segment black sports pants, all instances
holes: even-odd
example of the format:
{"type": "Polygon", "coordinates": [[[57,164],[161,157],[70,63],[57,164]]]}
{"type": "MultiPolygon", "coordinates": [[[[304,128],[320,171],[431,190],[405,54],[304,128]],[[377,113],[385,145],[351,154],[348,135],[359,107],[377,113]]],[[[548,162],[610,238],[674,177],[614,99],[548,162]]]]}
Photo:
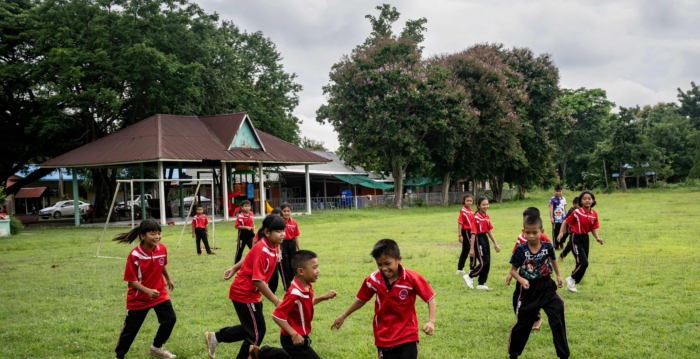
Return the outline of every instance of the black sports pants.
{"type": "Polygon", "coordinates": [[[115,349],[116,357],[123,358],[127,353],[147,315],[150,309],[154,310],[157,316],[159,324],[160,324],[153,342],[153,346],[159,348],[167,341],[171,333],[176,322],[176,314],[169,299],[150,308],[138,310],[127,310],[127,315],[115,349]]]}
{"type": "Polygon", "coordinates": [[[291,359],[321,359],[311,346],[311,341],[308,336],[304,336],[305,344],[300,346],[295,346],[293,342],[291,337],[280,334],[280,340],[283,348],[285,352],[289,355],[291,359]]]}
{"type": "Polygon", "coordinates": [[[418,342],[410,342],[402,344],[389,348],[378,348],[378,358],[383,359],[418,359],[418,342]]]}
{"type": "Polygon", "coordinates": [[[562,223],[556,223],[552,224],[552,232],[553,238],[552,238],[555,250],[556,249],[562,249],[565,238],[562,238],[562,240],[560,243],[557,239],[560,232],[561,231],[562,223]]]}
{"type": "Polygon", "coordinates": [[[575,283],[580,283],[584,276],[589,263],[588,259],[589,255],[589,238],[588,234],[580,234],[572,233],[570,242],[572,247],[572,251],[576,260],[576,266],[572,272],[571,277],[577,282],[575,283]]]}
{"type": "Polygon", "coordinates": [[[276,293],[279,283],[279,278],[281,270],[281,266],[280,262],[277,262],[275,271],[274,271],[270,280],[268,283],[268,286],[273,293],[276,293]]]}
{"type": "Polygon", "coordinates": [[[469,273],[469,276],[473,278],[478,276],[478,284],[483,285],[486,283],[490,269],[490,246],[488,240],[487,234],[483,233],[481,234],[477,234],[476,238],[475,249],[475,259],[479,261],[479,264],[474,267],[469,273]]]}
{"type": "Polygon", "coordinates": [[[284,291],[286,292],[290,284],[293,279],[295,274],[292,268],[292,259],[297,250],[296,241],[292,239],[293,240],[284,240],[280,246],[282,257],[280,265],[280,273],[282,277],[282,282],[284,291]]]}
{"type": "Polygon", "coordinates": [[[211,253],[211,250],[209,246],[207,232],[206,228],[195,228],[196,244],[196,249],[198,254],[201,254],[201,244],[203,241],[207,253],[211,253]]]}
{"type": "Polygon", "coordinates": [[[569,349],[564,315],[565,305],[563,300],[556,291],[556,285],[549,276],[538,280],[530,281],[530,287],[526,290],[521,287],[515,289],[519,292],[516,314],[518,320],[511,330],[508,351],[511,357],[513,357],[521,355],[530,335],[531,329],[535,321],[539,320],[539,312],[542,308],[546,313],[553,337],[553,341],[558,358],[568,358],[570,354],[569,349]]]}
{"type": "MultiPolygon", "coordinates": [[[[458,263],[458,270],[463,270],[466,262],[467,257],[470,251],[470,244],[469,239],[470,241],[471,234],[470,230],[461,229],[461,231],[463,240],[462,245],[462,249],[458,263]]],[[[470,269],[473,269],[474,263],[474,258],[470,256],[470,269]]]]}
{"type": "MultiPolygon", "coordinates": [[[[216,338],[219,343],[229,343],[241,341],[241,346],[236,359],[247,359],[249,356],[249,349],[252,344],[259,345],[264,338],[266,331],[264,316],[262,312],[262,302],[252,303],[241,303],[232,301],[241,324],[229,327],[224,327],[215,333],[216,338]]],[[[282,349],[263,346],[259,353],[260,358],[283,359],[289,358],[289,355],[282,349]]]]}
{"type": "Polygon", "coordinates": [[[246,245],[250,250],[253,244],[253,240],[255,235],[253,231],[245,230],[239,230],[238,232],[237,245],[234,263],[238,263],[241,260],[244,249],[246,245]]]}

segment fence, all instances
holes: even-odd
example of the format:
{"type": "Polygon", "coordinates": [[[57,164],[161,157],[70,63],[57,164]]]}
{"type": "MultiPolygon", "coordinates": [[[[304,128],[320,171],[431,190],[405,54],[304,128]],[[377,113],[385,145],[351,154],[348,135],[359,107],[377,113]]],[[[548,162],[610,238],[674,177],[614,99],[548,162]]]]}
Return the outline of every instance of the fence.
{"type": "MultiPolygon", "coordinates": [[[[384,195],[374,195],[342,197],[311,197],[311,210],[317,210],[361,209],[364,208],[388,205],[393,205],[394,198],[394,194],[388,194],[384,195]]],[[[438,205],[442,204],[442,193],[414,193],[409,195],[405,195],[402,201],[402,205],[406,207],[434,205],[438,205]]],[[[297,198],[283,199],[276,198],[268,200],[273,207],[279,207],[280,204],[285,202],[291,205],[293,212],[302,212],[306,211],[306,198],[297,198]]],[[[448,192],[448,204],[461,204],[461,198],[466,192],[448,192]]],[[[491,190],[478,190],[478,196],[485,196],[490,199],[494,199],[491,190]]],[[[514,193],[514,189],[508,189],[503,192],[502,199],[507,200],[511,199],[514,193]]]]}

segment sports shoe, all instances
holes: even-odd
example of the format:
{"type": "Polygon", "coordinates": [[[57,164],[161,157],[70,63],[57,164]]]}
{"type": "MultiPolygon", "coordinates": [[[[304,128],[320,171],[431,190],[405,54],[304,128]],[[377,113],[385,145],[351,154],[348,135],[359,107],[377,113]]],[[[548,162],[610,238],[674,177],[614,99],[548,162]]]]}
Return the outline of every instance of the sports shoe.
{"type": "Polygon", "coordinates": [[[473,282],[473,278],[470,277],[469,274],[465,274],[463,277],[469,289],[474,289],[473,282]]]}
{"type": "Polygon", "coordinates": [[[456,275],[462,275],[466,274],[464,270],[457,270],[456,273],[456,275]]]}
{"type": "Polygon", "coordinates": [[[575,293],[576,292],[577,292],[576,284],[575,280],[571,277],[567,277],[566,279],[567,285],[567,290],[568,290],[575,293]]]}
{"type": "Polygon", "coordinates": [[[543,322],[542,319],[538,319],[533,325],[531,329],[532,330],[537,331],[539,330],[542,323],[543,322]]]}
{"type": "Polygon", "coordinates": [[[475,288],[478,290],[490,290],[489,287],[488,287],[485,285],[479,285],[475,288]]]}
{"type": "Polygon", "coordinates": [[[207,347],[207,353],[210,359],[214,359],[215,357],[215,352],[218,345],[214,332],[205,332],[204,334],[207,347]]]}
{"type": "Polygon", "coordinates": [[[251,359],[259,359],[259,355],[260,347],[259,347],[255,345],[250,345],[249,350],[249,354],[251,359]]]}
{"type": "Polygon", "coordinates": [[[149,354],[152,356],[159,358],[166,359],[176,359],[176,355],[173,354],[166,350],[162,347],[161,348],[157,348],[153,346],[151,346],[149,350],[149,354]]]}

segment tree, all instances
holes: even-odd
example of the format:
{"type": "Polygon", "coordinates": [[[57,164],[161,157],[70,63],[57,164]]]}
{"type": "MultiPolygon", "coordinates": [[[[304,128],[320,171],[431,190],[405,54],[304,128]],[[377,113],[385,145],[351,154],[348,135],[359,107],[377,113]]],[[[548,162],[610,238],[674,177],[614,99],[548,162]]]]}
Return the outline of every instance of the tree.
{"type": "Polygon", "coordinates": [[[620,107],[620,113],[610,117],[608,130],[609,136],[598,144],[596,154],[600,157],[608,160],[612,167],[618,171],[621,188],[626,191],[626,175],[632,164],[636,169],[641,167],[642,152],[640,148],[642,141],[640,121],[636,115],[638,109],[633,108],[631,109],[620,107]]]}
{"type": "Polygon", "coordinates": [[[693,82],[691,82],[691,89],[686,91],[685,93],[679,88],[677,89],[678,93],[678,99],[681,105],[679,112],[683,115],[687,116],[696,130],[700,130],[700,86],[698,86],[693,82]]]}
{"type": "Polygon", "coordinates": [[[305,137],[304,136],[301,140],[301,144],[300,144],[302,148],[313,151],[328,151],[328,150],[325,146],[323,141],[319,141],[315,140],[305,137]]]}
{"type": "Polygon", "coordinates": [[[669,181],[677,182],[686,178],[693,166],[694,149],[691,140],[692,136],[696,131],[693,127],[689,118],[681,114],[678,106],[673,103],[661,103],[654,106],[645,106],[638,114],[642,120],[643,132],[650,150],[659,154],[655,157],[665,163],[670,164],[669,181]]]}

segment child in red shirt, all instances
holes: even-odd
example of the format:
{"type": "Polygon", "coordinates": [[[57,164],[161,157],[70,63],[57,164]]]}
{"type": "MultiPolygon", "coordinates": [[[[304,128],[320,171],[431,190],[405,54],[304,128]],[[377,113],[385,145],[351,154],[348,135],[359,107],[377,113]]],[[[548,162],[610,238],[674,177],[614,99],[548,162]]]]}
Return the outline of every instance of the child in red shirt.
{"type": "Polygon", "coordinates": [[[139,226],[126,233],[117,236],[112,240],[121,243],[131,243],[137,238],[141,239],[139,245],[132,250],[127,258],[124,281],[128,282],[128,289],[126,309],[127,315],[115,350],[117,359],[123,359],[127,353],[150,309],[154,309],[160,324],[152,345],[149,350],[150,355],[160,358],[172,359],[177,357],[162,347],[168,339],[174,327],[176,320],[176,315],[169,297],[168,290],[174,290],[174,285],[166,268],[167,262],[167,250],[164,244],[160,243],[161,235],[161,227],[155,220],[149,219],[141,222],[139,226]]]}
{"type": "Polygon", "coordinates": [[[246,245],[250,250],[252,247],[255,234],[254,229],[254,215],[251,211],[251,203],[247,200],[241,201],[241,210],[237,216],[235,224],[235,228],[238,229],[237,247],[235,257],[234,263],[239,262],[242,256],[243,251],[246,245]]]}
{"type": "Polygon", "coordinates": [[[292,259],[296,251],[300,249],[299,241],[298,237],[300,233],[297,223],[291,217],[291,205],[287,203],[283,203],[280,207],[282,213],[282,217],[286,224],[284,240],[280,247],[281,254],[280,273],[284,290],[287,291],[294,276],[294,271],[292,268],[292,259]]]}
{"type": "Polygon", "coordinates": [[[280,301],[270,290],[267,284],[275,269],[278,247],[284,237],[285,222],[278,216],[269,214],[264,220],[262,225],[265,236],[253,247],[245,258],[224,272],[224,279],[227,280],[236,275],[229,289],[229,298],[232,302],[240,322],[238,325],[223,328],[216,332],[204,332],[209,358],[214,359],[216,349],[219,343],[242,342],[236,359],[259,358],[286,358],[290,357],[281,349],[268,347],[258,347],[265,337],[266,329],[261,298],[263,294],[273,305],[278,306],[280,301]]]}
{"type": "Polygon", "coordinates": [[[317,255],[313,251],[301,250],[295,254],[292,263],[296,274],[281,304],[272,313],[273,319],[281,328],[280,340],[283,348],[293,359],[321,359],[311,347],[311,340],[309,336],[314,313],[314,305],[328,299],[334,298],[337,294],[333,289],[325,295],[315,298],[312,284],[317,281],[319,274],[317,255]]]}
{"type": "Polygon", "coordinates": [[[373,325],[376,346],[380,358],[389,359],[415,359],[418,355],[418,321],[415,309],[416,295],[428,303],[429,319],[424,325],[422,329],[427,335],[433,335],[436,312],[435,292],[424,278],[418,273],[401,266],[401,257],[399,248],[396,242],[390,239],[382,239],[376,243],[371,253],[379,269],[367,277],[360,288],[356,299],[347,310],[334,321],[331,328],[340,329],[345,319],[376,295],[373,325]]]}
{"type": "MultiPolygon", "coordinates": [[[[458,239],[462,246],[462,250],[459,258],[457,271],[456,274],[461,275],[466,274],[463,269],[472,244],[471,231],[471,224],[473,221],[474,213],[471,208],[473,201],[473,196],[467,192],[462,198],[463,207],[458,218],[458,239]]],[[[470,270],[473,269],[473,262],[474,264],[473,256],[470,256],[470,270]]]]}
{"type": "MultiPolygon", "coordinates": [[[[567,226],[571,233],[571,237],[570,242],[577,264],[570,277],[566,277],[567,289],[572,292],[577,292],[576,285],[582,280],[588,266],[589,246],[589,238],[588,233],[592,233],[595,238],[601,245],[605,242],[598,236],[597,229],[600,227],[597,212],[592,209],[596,204],[595,197],[591,191],[583,191],[579,197],[579,201],[580,208],[571,213],[566,219],[567,226]]],[[[563,230],[558,237],[559,241],[563,236],[563,230]]]]}
{"type": "Polygon", "coordinates": [[[480,197],[477,201],[478,212],[474,215],[474,219],[472,223],[472,246],[470,250],[470,256],[473,256],[479,260],[479,265],[475,266],[471,271],[463,276],[469,288],[473,290],[473,277],[478,277],[478,284],[477,289],[482,290],[490,290],[485,284],[487,280],[490,269],[490,246],[488,240],[488,236],[493,242],[496,253],[500,252],[500,248],[495,239],[492,233],[493,226],[487,213],[489,206],[489,200],[485,197],[480,197]]]}
{"type": "Polygon", "coordinates": [[[203,242],[206,250],[208,254],[216,254],[211,251],[208,242],[208,226],[209,222],[207,216],[203,212],[203,207],[200,205],[196,205],[196,214],[193,218],[191,225],[192,225],[192,238],[196,238],[196,246],[197,254],[201,256],[201,242],[203,242]]]}

